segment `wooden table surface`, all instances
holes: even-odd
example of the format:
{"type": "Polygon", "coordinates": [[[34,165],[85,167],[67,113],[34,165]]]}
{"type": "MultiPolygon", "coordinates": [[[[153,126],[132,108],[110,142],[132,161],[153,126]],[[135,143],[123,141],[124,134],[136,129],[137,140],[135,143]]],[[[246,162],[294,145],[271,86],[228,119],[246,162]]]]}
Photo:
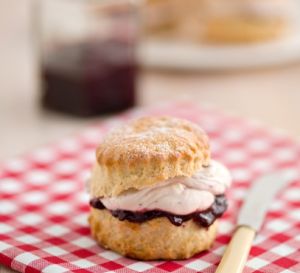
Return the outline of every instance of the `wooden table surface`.
{"type": "MultiPolygon", "coordinates": [[[[159,102],[182,99],[195,101],[199,103],[210,104],[241,116],[253,118],[262,121],[268,126],[280,128],[286,131],[294,137],[300,137],[300,64],[253,71],[216,73],[195,72],[191,73],[142,70],[140,78],[138,96],[138,105],[152,105],[159,102]]],[[[4,160],[8,157],[28,151],[37,146],[60,138],[67,134],[81,130],[88,124],[102,118],[90,119],[78,119],[66,117],[61,115],[42,112],[38,106],[38,91],[36,87],[34,53],[31,49],[30,18],[30,6],[28,0],[11,0],[9,1],[0,1],[0,35],[1,39],[0,48],[0,126],[1,130],[0,153],[0,160],[4,160]]],[[[0,266],[0,273],[13,271],[0,266]]]]}

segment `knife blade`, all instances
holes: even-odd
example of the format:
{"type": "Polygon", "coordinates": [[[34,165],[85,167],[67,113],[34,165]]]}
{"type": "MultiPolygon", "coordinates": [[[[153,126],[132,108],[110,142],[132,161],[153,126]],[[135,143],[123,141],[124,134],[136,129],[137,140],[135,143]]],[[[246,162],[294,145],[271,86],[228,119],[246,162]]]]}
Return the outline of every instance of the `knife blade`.
{"type": "Polygon", "coordinates": [[[247,196],[247,198],[239,213],[238,220],[237,222],[238,226],[242,225],[250,227],[257,231],[259,231],[263,223],[264,218],[272,201],[279,191],[291,181],[296,175],[296,173],[292,171],[282,171],[274,173],[265,175],[258,178],[254,183],[247,196]]]}
{"type": "Polygon", "coordinates": [[[237,227],[229,244],[215,273],[238,273],[242,272],[252,245],[253,239],[261,227],[269,206],[279,191],[285,187],[292,179],[296,177],[297,172],[292,170],[287,171],[279,171],[269,174],[263,176],[254,181],[252,186],[238,216],[237,227]]]}

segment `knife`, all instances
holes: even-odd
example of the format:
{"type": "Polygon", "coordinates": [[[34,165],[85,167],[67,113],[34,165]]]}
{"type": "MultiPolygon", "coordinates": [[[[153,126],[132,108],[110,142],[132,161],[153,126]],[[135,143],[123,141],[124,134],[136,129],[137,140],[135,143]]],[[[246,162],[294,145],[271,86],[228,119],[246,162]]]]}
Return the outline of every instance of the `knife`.
{"type": "Polygon", "coordinates": [[[254,185],[250,190],[248,195],[240,211],[237,223],[237,227],[229,244],[215,273],[238,273],[242,272],[251,248],[251,246],[256,234],[260,229],[269,206],[271,202],[278,192],[292,180],[296,176],[295,172],[283,171],[279,171],[261,177],[254,181],[254,185]]]}

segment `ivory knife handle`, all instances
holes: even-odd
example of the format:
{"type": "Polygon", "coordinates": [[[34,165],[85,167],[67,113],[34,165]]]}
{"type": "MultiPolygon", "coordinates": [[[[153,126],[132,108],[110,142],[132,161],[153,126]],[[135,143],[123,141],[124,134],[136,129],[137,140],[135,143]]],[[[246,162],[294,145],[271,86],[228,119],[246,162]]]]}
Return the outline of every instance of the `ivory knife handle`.
{"type": "Polygon", "coordinates": [[[252,243],[255,236],[255,230],[250,227],[246,226],[239,226],[234,233],[232,239],[227,247],[219,265],[215,273],[240,273],[242,272],[251,248],[252,243]]]}

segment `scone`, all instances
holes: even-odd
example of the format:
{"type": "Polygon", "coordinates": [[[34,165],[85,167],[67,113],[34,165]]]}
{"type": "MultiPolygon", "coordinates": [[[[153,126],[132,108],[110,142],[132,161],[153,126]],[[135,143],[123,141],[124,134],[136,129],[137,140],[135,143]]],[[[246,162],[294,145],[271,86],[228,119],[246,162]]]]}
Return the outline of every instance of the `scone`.
{"type": "Polygon", "coordinates": [[[203,39],[209,42],[226,43],[246,43],[266,41],[278,38],[289,32],[290,24],[294,15],[294,11],[297,7],[294,0],[221,0],[211,1],[211,10],[210,15],[207,20],[207,26],[203,39]]]}
{"type": "Polygon", "coordinates": [[[169,39],[173,40],[190,41],[198,42],[202,30],[206,12],[205,14],[206,1],[202,0],[146,0],[142,8],[142,32],[145,39],[149,38],[153,38],[161,40],[169,39]]]}
{"type": "Polygon", "coordinates": [[[217,225],[217,219],[223,214],[227,207],[227,202],[224,194],[231,181],[230,172],[220,163],[211,159],[208,138],[204,131],[191,122],[171,117],[145,117],[134,121],[109,133],[96,150],[96,163],[93,169],[89,187],[91,198],[91,209],[89,220],[92,235],[98,242],[103,247],[117,252],[125,256],[143,260],[166,259],[186,259],[201,251],[209,249],[213,243],[216,235],[217,225]]]}

